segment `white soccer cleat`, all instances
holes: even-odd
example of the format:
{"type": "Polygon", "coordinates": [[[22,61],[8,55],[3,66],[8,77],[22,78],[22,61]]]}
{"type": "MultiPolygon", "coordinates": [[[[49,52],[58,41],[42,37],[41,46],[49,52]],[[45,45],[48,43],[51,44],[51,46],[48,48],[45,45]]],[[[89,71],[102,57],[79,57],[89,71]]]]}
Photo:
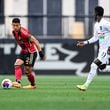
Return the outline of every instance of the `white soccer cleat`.
{"type": "Polygon", "coordinates": [[[88,86],[84,84],[82,85],[78,85],[76,86],[78,89],[82,91],[86,91],[88,87],[88,86]]]}

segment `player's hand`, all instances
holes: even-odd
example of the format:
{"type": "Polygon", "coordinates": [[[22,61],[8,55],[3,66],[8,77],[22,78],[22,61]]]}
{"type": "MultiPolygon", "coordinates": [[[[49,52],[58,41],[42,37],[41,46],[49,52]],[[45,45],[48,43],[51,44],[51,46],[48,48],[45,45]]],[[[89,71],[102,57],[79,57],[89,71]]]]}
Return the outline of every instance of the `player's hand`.
{"type": "Polygon", "coordinates": [[[85,46],[84,41],[78,41],[77,43],[77,47],[84,47],[85,46]]]}
{"type": "Polygon", "coordinates": [[[41,60],[45,60],[45,57],[43,52],[41,51],[39,51],[39,55],[41,60]]]}

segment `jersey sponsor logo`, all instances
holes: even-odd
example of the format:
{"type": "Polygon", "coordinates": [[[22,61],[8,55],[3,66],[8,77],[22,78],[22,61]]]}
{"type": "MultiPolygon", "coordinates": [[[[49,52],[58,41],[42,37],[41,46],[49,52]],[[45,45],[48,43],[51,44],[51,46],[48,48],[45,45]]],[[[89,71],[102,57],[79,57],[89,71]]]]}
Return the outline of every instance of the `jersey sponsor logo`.
{"type": "Polygon", "coordinates": [[[106,39],[105,38],[105,33],[98,33],[98,36],[100,40],[106,39]]]}

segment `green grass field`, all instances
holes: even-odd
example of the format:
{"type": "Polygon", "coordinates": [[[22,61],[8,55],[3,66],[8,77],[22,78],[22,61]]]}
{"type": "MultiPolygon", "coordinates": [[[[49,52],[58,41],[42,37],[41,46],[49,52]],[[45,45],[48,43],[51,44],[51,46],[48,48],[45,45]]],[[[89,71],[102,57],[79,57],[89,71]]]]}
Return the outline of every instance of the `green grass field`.
{"type": "MultiPolygon", "coordinates": [[[[77,84],[82,84],[85,80],[87,78],[82,77],[70,76],[36,76],[37,78],[37,82],[38,88],[34,90],[18,89],[13,89],[5,90],[1,88],[0,89],[0,110],[110,110],[110,76],[97,76],[89,88],[86,92],[79,91],[76,87],[77,84]]],[[[12,81],[14,78],[14,76],[0,76],[0,81],[5,78],[10,78],[12,81]]],[[[25,85],[28,84],[25,75],[22,82],[24,86],[25,85]]]]}

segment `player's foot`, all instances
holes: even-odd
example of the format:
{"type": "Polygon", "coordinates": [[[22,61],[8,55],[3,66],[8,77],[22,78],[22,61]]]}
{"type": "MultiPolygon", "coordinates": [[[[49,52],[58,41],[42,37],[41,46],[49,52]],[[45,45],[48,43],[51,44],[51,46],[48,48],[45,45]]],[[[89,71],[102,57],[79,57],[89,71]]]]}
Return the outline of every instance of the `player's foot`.
{"type": "Polygon", "coordinates": [[[26,86],[23,86],[24,89],[35,89],[36,88],[35,84],[34,86],[30,85],[26,86]]]}
{"type": "Polygon", "coordinates": [[[86,91],[88,87],[88,86],[84,84],[82,85],[78,85],[76,86],[78,89],[82,91],[86,91]]]}
{"type": "Polygon", "coordinates": [[[16,88],[21,88],[21,84],[17,82],[12,82],[12,86],[16,88]]]}

